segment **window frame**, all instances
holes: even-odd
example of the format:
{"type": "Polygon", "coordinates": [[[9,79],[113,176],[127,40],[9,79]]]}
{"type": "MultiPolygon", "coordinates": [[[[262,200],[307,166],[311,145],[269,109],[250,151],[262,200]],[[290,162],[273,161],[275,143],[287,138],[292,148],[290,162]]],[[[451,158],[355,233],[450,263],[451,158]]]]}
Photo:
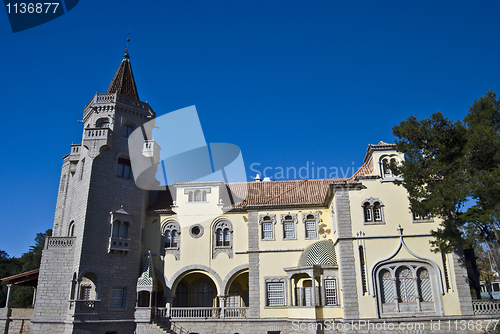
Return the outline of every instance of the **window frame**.
{"type": "Polygon", "coordinates": [[[219,253],[226,253],[232,259],[233,253],[233,227],[230,221],[226,218],[218,218],[214,223],[212,229],[212,258],[215,259],[219,253]]]}
{"type": "Polygon", "coordinates": [[[275,238],[275,233],[276,215],[274,214],[266,214],[262,215],[259,215],[259,219],[260,231],[261,237],[260,235],[260,240],[265,241],[273,241],[277,238],[275,238]],[[264,232],[264,224],[265,224],[271,227],[271,237],[265,237],[264,232]]]}
{"type": "Polygon", "coordinates": [[[116,176],[119,178],[132,180],[133,179],[131,163],[130,159],[126,157],[120,157],[117,159],[116,176]]]}
{"type": "Polygon", "coordinates": [[[365,225],[382,225],[386,223],[385,221],[384,206],[383,202],[378,198],[371,197],[362,201],[361,205],[363,212],[363,221],[365,225]]]}
{"type": "Polygon", "coordinates": [[[311,212],[309,213],[304,213],[302,214],[303,224],[304,222],[305,238],[306,240],[313,239],[319,239],[319,215],[316,211],[315,213],[311,212]],[[308,223],[314,223],[315,231],[315,235],[313,236],[310,235],[309,232],[312,229],[308,229],[308,223]],[[312,216],[312,218],[309,217],[312,216]]]}
{"type": "Polygon", "coordinates": [[[283,236],[283,240],[297,240],[297,231],[296,226],[298,222],[297,215],[298,214],[293,214],[289,213],[287,214],[282,214],[281,217],[282,230],[283,236]],[[288,224],[289,227],[291,224],[292,228],[293,235],[287,237],[286,232],[287,232],[286,228],[288,224]]]}
{"type": "Polygon", "coordinates": [[[339,300],[338,288],[337,279],[335,278],[326,278],[323,280],[324,294],[324,306],[338,306],[340,305],[339,300]],[[333,291],[333,293],[334,303],[330,304],[327,299],[333,297],[328,295],[328,291],[333,291]],[[327,286],[327,282],[333,282],[333,288],[328,288],[327,286]]]}
{"type": "Polygon", "coordinates": [[[287,293],[287,283],[286,285],[287,277],[264,277],[265,289],[265,308],[287,308],[287,302],[288,298],[287,293]],[[279,284],[282,288],[281,291],[278,290],[272,291],[269,290],[270,286],[278,286],[279,284]],[[281,297],[270,297],[270,292],[277,292],[281,292],[281,297]],[[271,300],[276,300],[281,299],[283,303],[271,305],[271,300]]]}

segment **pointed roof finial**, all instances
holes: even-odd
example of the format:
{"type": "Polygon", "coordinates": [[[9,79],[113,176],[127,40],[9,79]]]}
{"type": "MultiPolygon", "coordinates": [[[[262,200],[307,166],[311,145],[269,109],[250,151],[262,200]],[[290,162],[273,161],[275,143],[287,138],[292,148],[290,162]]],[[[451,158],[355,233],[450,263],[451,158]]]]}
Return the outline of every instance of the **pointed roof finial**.
{"type": "Polygon", "coordinates": [[[124,57],[125,59],[129,59],[128,48],[129,43],[130,39],[130,28],[128,34],[127,43],[125,48],[124,57]]]}

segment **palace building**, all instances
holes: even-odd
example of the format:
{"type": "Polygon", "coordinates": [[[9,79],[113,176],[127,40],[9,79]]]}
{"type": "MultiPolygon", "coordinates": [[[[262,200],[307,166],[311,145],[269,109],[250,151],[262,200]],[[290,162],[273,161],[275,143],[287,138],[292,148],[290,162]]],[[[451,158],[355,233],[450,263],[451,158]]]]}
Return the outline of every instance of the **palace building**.
{"type": "MultiPolygon", "coordinates": [[[[134,130],[155,118],[155,112],[149,104],[140,100],[128,56],[126,54],[105,94],[96,94],[84,108],[81,144],[72,144],[68,155],[64,156],[52,236],[47,238],[39,273],[34,310],[30,322],[24,325],[34,333],[96,333],[100,334],[199,333],[337,333],[334,323],[344,324],[362,320],[379,324],[385,321],[396,324],[406,321],[442,319],[476,319],[479,313],[475,311],[461,254],[433,253],[430,248],[431,231],[438,228],[440,220],[411,214],[405,187],[394,185],[395,178],[388,167],[391,161],[400,162],[404,157],[385,141],[368,147],[361,168],[350,178],[278,181],[261,180],[258,176],[251,182],[236,183],[212,182],[179,182],[169,185],[168,190],[145,190],[136,186],[128,145],[128,138],[134,130]]],[[[149,127],[144,127],[147,136],[149,127]]]]}

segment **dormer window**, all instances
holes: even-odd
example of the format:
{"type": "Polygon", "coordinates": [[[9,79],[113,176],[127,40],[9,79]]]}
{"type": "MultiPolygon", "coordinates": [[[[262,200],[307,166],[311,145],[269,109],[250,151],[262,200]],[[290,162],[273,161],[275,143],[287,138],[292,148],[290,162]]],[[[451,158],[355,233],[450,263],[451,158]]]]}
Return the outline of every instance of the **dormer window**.
{"type": "Polygon", "coordinates": [[[188,202],[207,202],[207,195],[212,191],[209,189],[205,189],[187,190],[186,188],[185,192],[188,196],[188,202]]]}
{"type": "Polygon", "coordinates": [[[399,156],[394,155],[390,155],[392,156],[382,156],[380,160],[379,159],[381,171],[381,177],[384,178],[391,178],[395,177],[391,169],[391,165],[397,165],[400,160],[399,156]]]}

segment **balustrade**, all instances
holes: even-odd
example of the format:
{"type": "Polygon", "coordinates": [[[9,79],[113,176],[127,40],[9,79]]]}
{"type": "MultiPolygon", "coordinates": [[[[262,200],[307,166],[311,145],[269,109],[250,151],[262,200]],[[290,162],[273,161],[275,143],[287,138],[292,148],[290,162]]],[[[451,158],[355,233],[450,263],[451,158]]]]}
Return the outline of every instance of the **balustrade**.
{"type": "Polygon", "coordinates": [[[473,308],[475,316],[476,315],[481,315],[500,314],[500,300],[493,299],[495,300],[472,300],[473,308]]]}

